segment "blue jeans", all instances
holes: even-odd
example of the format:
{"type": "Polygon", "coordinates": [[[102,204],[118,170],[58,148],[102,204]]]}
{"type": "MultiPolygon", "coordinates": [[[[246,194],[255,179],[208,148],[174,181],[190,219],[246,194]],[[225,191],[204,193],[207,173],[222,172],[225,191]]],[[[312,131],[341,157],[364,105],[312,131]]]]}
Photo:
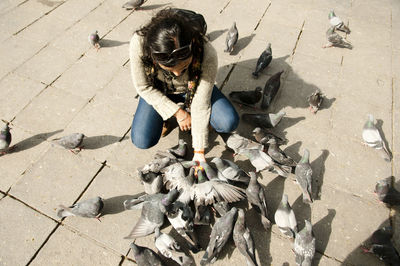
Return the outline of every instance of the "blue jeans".
{"type": "MultiPolygon", "coordinates": [[[[163,120],[156,110],[142,98],[140,98],[133,120],[131,130],[131,140],[135,146],[141,149],[147,149],[157,144],[161,136],[163,124],[163,120]]],[[[236,129],[239,123],[239,116],[232,104],[218,88],[214,85],[211,98],[211,109],[210,124],[218,133],[229,133],[236,129]]],[[[184,102],[185,94],[171,94],[167,97],[176,103],[180,102],[184,102]]]]}

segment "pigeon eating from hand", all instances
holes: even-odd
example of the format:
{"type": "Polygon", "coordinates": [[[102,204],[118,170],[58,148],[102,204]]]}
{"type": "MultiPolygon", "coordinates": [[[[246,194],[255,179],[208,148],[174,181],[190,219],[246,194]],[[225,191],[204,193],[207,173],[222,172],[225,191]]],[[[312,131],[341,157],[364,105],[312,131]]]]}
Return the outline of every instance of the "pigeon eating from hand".
{"type": "Polygon", "coordinates": [[[149,248],[137,245],[135,243],[131,243],[130,246],[131,251],[132,249],[133,255],[138,266],[163,266],[161,259],[157,254],[157,253],[150,249],[149,248]]]}
{"type": "Polygon", "coordinates": [[[7,122],[2,126],[0,136],[0,155],[3,155],[7,153],[11,148],[9,147],[11,143],[12,139],[12,137],[9,126],[9,123],[7,122]]]}
{"type": "Polygon", "coordinates": [[[315,254],[316,244],[316,240],[313,233],[312,228],[312,224],[307,220],[305,220],[305,226],[300,232],[296,234],[294,243],[294,247],[293,249],[296,255],[296,256],[295,260],[297,265],[312,265],[312,261],[315,254]]]}
{"type": "Polygon", "coordinates": [[[316,91],[311,94],[311,95],[307,97],[307,100],[309,104],[309,108],[312,113],[316,114],[316,113],[319,109],[322,103],[323,99],[323,95],[320,89],[316,89],[316,91]]]}
{"type": "Polygon", "coordinates": [[[295,169],[296,181],[297,183],[301,188],[303,196],[303,202],[308,204],[313,202],[312,193],[312,171],[313,173],[311,166],[309,162],[309,158],[310,154],[308,149],[305,149],[302,157],[295,169]]]}
{"type": "Polygon", "coordinates": [[[337,29],[344,32],[348,34],[350,34],[350,30],[339,17],[338,18],[333,10],[328,14],[328,18],[331,25],[332,26],[336,27],[336,29],[337,29]]]}
{"type": "Polygon", "coordinates": [[[74,149],[78,149],[81,150],[82,148],[82,143],[85,136],[84,134],[80,133],[74,133],[60,138],[56,138],[52,140],[52,141],[61,146],[72,151],[72,153],[74,149]]]}
{"type": "Polygon", "coordinates": [[[243,209],[239,209],[238,211],[238,215],[233,231],[233,239],[236,246],[243,255],[245,256],[247,265],[250,266],[257,266],[257,264],[255,256],[255,247],[253,239],[249,229],[246,225],[245,221],[245,217],[243,209]]]}
{"type": "Polygon", "coordinates": [[[386,178],[378,181],[375,187],[375,192],[378,196],[379,200],[389,205],[390,206],[396,206],[400,205],[400,192],[397,190],[392,186],[392,182],[393,176],[386,178]]]}
{"type": "Polygon", "coordinates": [[[277,210],[276,211],[274,216],[275,222],[279,229],[282,233],[290,238],[295,238],[295,234],[297,233],[297,223],[295,215],[293,210],[290,205],[288,201],[288,196],[287,194],[283,194],[282,199],[277,210]]]}
{"type": "Polygon", "coordinates": [[[65,207],[64,205],[59,205],[60,209],[58,209],[57,214],[58,217],[61,218],[69,216],[77,216],[89,218],[97,218],[101,215],[101,211],[104,205],[103,199],[100,197],[96,197],[91,199],[86,200],[76,203],[69,207],[65,207]]]}
{"type": "Polygon", "coordinates": [[[121,7],[124,8],[127,10],[135,10],[139,8],[144,2],[144,0],[131,0],[127,2],[121,7]]]}
{"type": "Polygon", "coordinates": [[[324,45],[323,48],[327,48],[335,46],[336,47],[347,48],[351,50],[353,47],[351,43],[341,36],[335,31],[335,26],[333,26],[329,28],[326,33],[326,37],[328,41],[327,44],[324,45]]]}
{"type": "Polygon", "coordinates": [[[98,50],[99,50],[101,46],[100,47],[100,43],[99,45],[100,38],[98,34],[98,31],[96,30],[95,32],[91,33],[88,37],[88,39],[92,46],[93,46],[98,50]]]}
{"type": "Polygon", "coordinates": [[[267,110],[268,108],[272,103],[280,87],[281,82],[280,81],[281,76],[284,71],[280,71],[275,74],[268,79],[264,87],[263,94],[263,96],[261,104],[261,109],[267,110]]]}
{"type": "Polygon", "coordinates": [[[362,136],[365,144],[381,152],[382,157],[387,161],[389,162],[391,159],[391,155],[388,150],[379,132],[374,123],[374,118],[372,114],[368,114],[368,119],[364,125],[362,133],[362,136]]]}
{"type": "Polygon", "coordinates": [[[242,114],[242,120],[253,126],[264,128],[272,128],[276,126],[286,114],[286,112],[282,110],[281,111],[275,114],[271,113],[257,113],[253,114],[247,113],[242,114]]]}
{"type": "Polygon", "coordinates": [[[259,73],[263,70],[271,63],[272,59],[272,54],[271,43],[268,43],[267,47],[266,48],[262,53],[258,59],[257,62],[255,71],[251,74],[256,78],[257,78],[259,73]]]}
{"type": "Polygon", "coordinates": [[[233,24],[229,30],[227,34],[225,43],[226,45],[224,52],[232,53],[233,50],[238,40],[238,31],[236,26],[236,22],[233,22],[233,24]]]}
{"type": "Polygon", "coordinates": [[[262,97],[262,88],[260,87],[256,87],[255,90],[251,91],[232,91],[229,95],[230,99],[234,102],[248,106],[252,107],[260,101],[262,97]]]}

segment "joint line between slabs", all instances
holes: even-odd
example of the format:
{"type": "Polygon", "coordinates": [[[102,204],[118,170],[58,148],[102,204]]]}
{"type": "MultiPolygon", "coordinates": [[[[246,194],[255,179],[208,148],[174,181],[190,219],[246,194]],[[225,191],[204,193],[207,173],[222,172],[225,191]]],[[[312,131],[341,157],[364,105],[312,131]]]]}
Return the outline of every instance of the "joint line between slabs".
{"type": "Polygon", "coordinates": [[[293,58],[297,48],[298,43],[300,39],[304,28],[305,20],[304,20],[302,24],[301,28],[296,41],[295,46],[293,49],[291,57],[291,63],[293,62],[293,58]]]}
{"type": "Polygon", "coordinates": [[[267,11],[271,5],[271,1],[266,8],[264,12],[259,20],[257,24],[253,30],[253,32],[256,31],[256,30],[264,17],[267,11]]]}

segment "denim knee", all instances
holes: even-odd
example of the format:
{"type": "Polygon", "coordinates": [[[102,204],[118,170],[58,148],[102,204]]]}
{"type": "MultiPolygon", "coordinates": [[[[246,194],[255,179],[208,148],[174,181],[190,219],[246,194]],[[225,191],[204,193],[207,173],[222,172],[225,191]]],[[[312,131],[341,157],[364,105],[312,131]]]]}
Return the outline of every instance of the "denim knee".
{"type": "Polygon", "coordinates": [[[234,110],[233,112],[229,113],[222,119],[219,122],[218,128],[215,128],[216,131],[220,133],[229,133],[233,131],[237,128],[239,124],[240,118],[237,112],[234,110]]]}
{"type": "Polygon", "coordinates": [[[132,142],[137,148],[142,149],[148,149],[154,146],[158,143],[159,139],[150,138],[149,136],[140,136],[140,134],[134,134],[134,132],[131,132],[131,140],[132,142]]]}

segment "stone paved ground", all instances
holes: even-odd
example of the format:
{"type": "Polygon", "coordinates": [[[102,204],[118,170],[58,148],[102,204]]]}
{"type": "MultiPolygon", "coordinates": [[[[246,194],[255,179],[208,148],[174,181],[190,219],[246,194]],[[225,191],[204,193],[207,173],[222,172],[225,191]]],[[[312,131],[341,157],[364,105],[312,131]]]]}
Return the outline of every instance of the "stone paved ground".
{"type": "MultiPolygon", "coordinates": [[[[302,229],[305,219],[311,220],[317,240],[316,265],[381,265],[374,256],[362,254],[358,246],[376,229],[385,224],[395,225],[396,240],[400,239],[400,217],[396,209],[390,210],[378,202],[372,193],[377,180],[391,175],[400,178],[399,158],[400,50],[400,2],[393,0],[358,0],[348,1],[326,0],[276,0],[268,1],[210,0],[146,1],[141,11],[127,11],[121,8],[123,1],[109,0],[2,0],[0,5],[0,91],[3,99],[0,108],[0,118],[11,122],[15,151],[0,158],[0,265],[133,265],[133,258],[128,248],[130,241],[122,239],[129,232],[139,215],[137,211],[122,211],[122,201],[143,190],[135,173],[136,168],[150,160],[155,152],[174,146],[179,136],[177,128],[154,148],[144,151],[134,148],[129,138],[130,125],[137,103],[135,90],[130,80],[128,49],[131,33],[160,9],[169,6],[191,9],[203,14],[207,21],[211,41],[218,51],[219,65],[217,84],[226,94],[233,90],[252,89],[263,84],[275,72],[285,69],[280,92],[270,112],[285,110],[287,115],[274,131],[290,140],[284,150],[297,161],[306,147],[310,150],[316,200],[311,206],[303,205],[298,187],[290,181],[265,172],[261,181],[265,185],[270,212],[274,214],[283,192],[288,195],[302,229]],[[106,210],[101,223],[93,219],[68,218],[62,221],[54,213],[59,203],[69,204],[97,195],[106,199],[106,210]],[[373,114],[395,158],[390,164],[383,161],[375,151],[361,145],[361,130],[368,112],[373,114]],[[355,45],[353,50],[334,48],[322,50],[328,25],[327,14],[332,8],[353,29],[347,39],[355,45]],[[86,136],[85,149],[76,155],[52,145],[50,139],[74,132],[83,132],[86,136]],[[257,59],[267,42],[271,42],[274,58],[268,69],[256,81],[250,76],[257,59]],[[318,87],[327,95],[322,110],[316,115],[309,114],[305,98],[318,87]],[[225,33],[235,19],[241,37],[232,55],[223,54],[225,33]],[[99,52],[89,46],[86,36],[97,28],[103,47],[99,52]]],[[[257,221],[254,211],[250,209],[245,216],[255,238],[258,259],[261,265],[295,265],[290,241],[282,237],[274,225],[271,232],[265,232],[257,221]]],[[[214,265],[243,265],[244,259],[231,242],[214,265]]],[[[221,138],[212,133],[206,157],[223,156],[230,159],[231,154],[226,152],[221,138]]],[[[154,248],[153,235],[136,241],[154,248]]],[[[236,162],[248,171],[252,168],[244,158],[236,157],[236,162]]],[[[250,128],[242,122],[237,132],[248,137],[250,128]]],[[[209,228],[200,228],[202,242],[206,244],[209,228]]],[[[198,265],[203,252],[193,255],[198,265]]],[[[240,112],[250,111],[236,106],[240,112]]]]}

